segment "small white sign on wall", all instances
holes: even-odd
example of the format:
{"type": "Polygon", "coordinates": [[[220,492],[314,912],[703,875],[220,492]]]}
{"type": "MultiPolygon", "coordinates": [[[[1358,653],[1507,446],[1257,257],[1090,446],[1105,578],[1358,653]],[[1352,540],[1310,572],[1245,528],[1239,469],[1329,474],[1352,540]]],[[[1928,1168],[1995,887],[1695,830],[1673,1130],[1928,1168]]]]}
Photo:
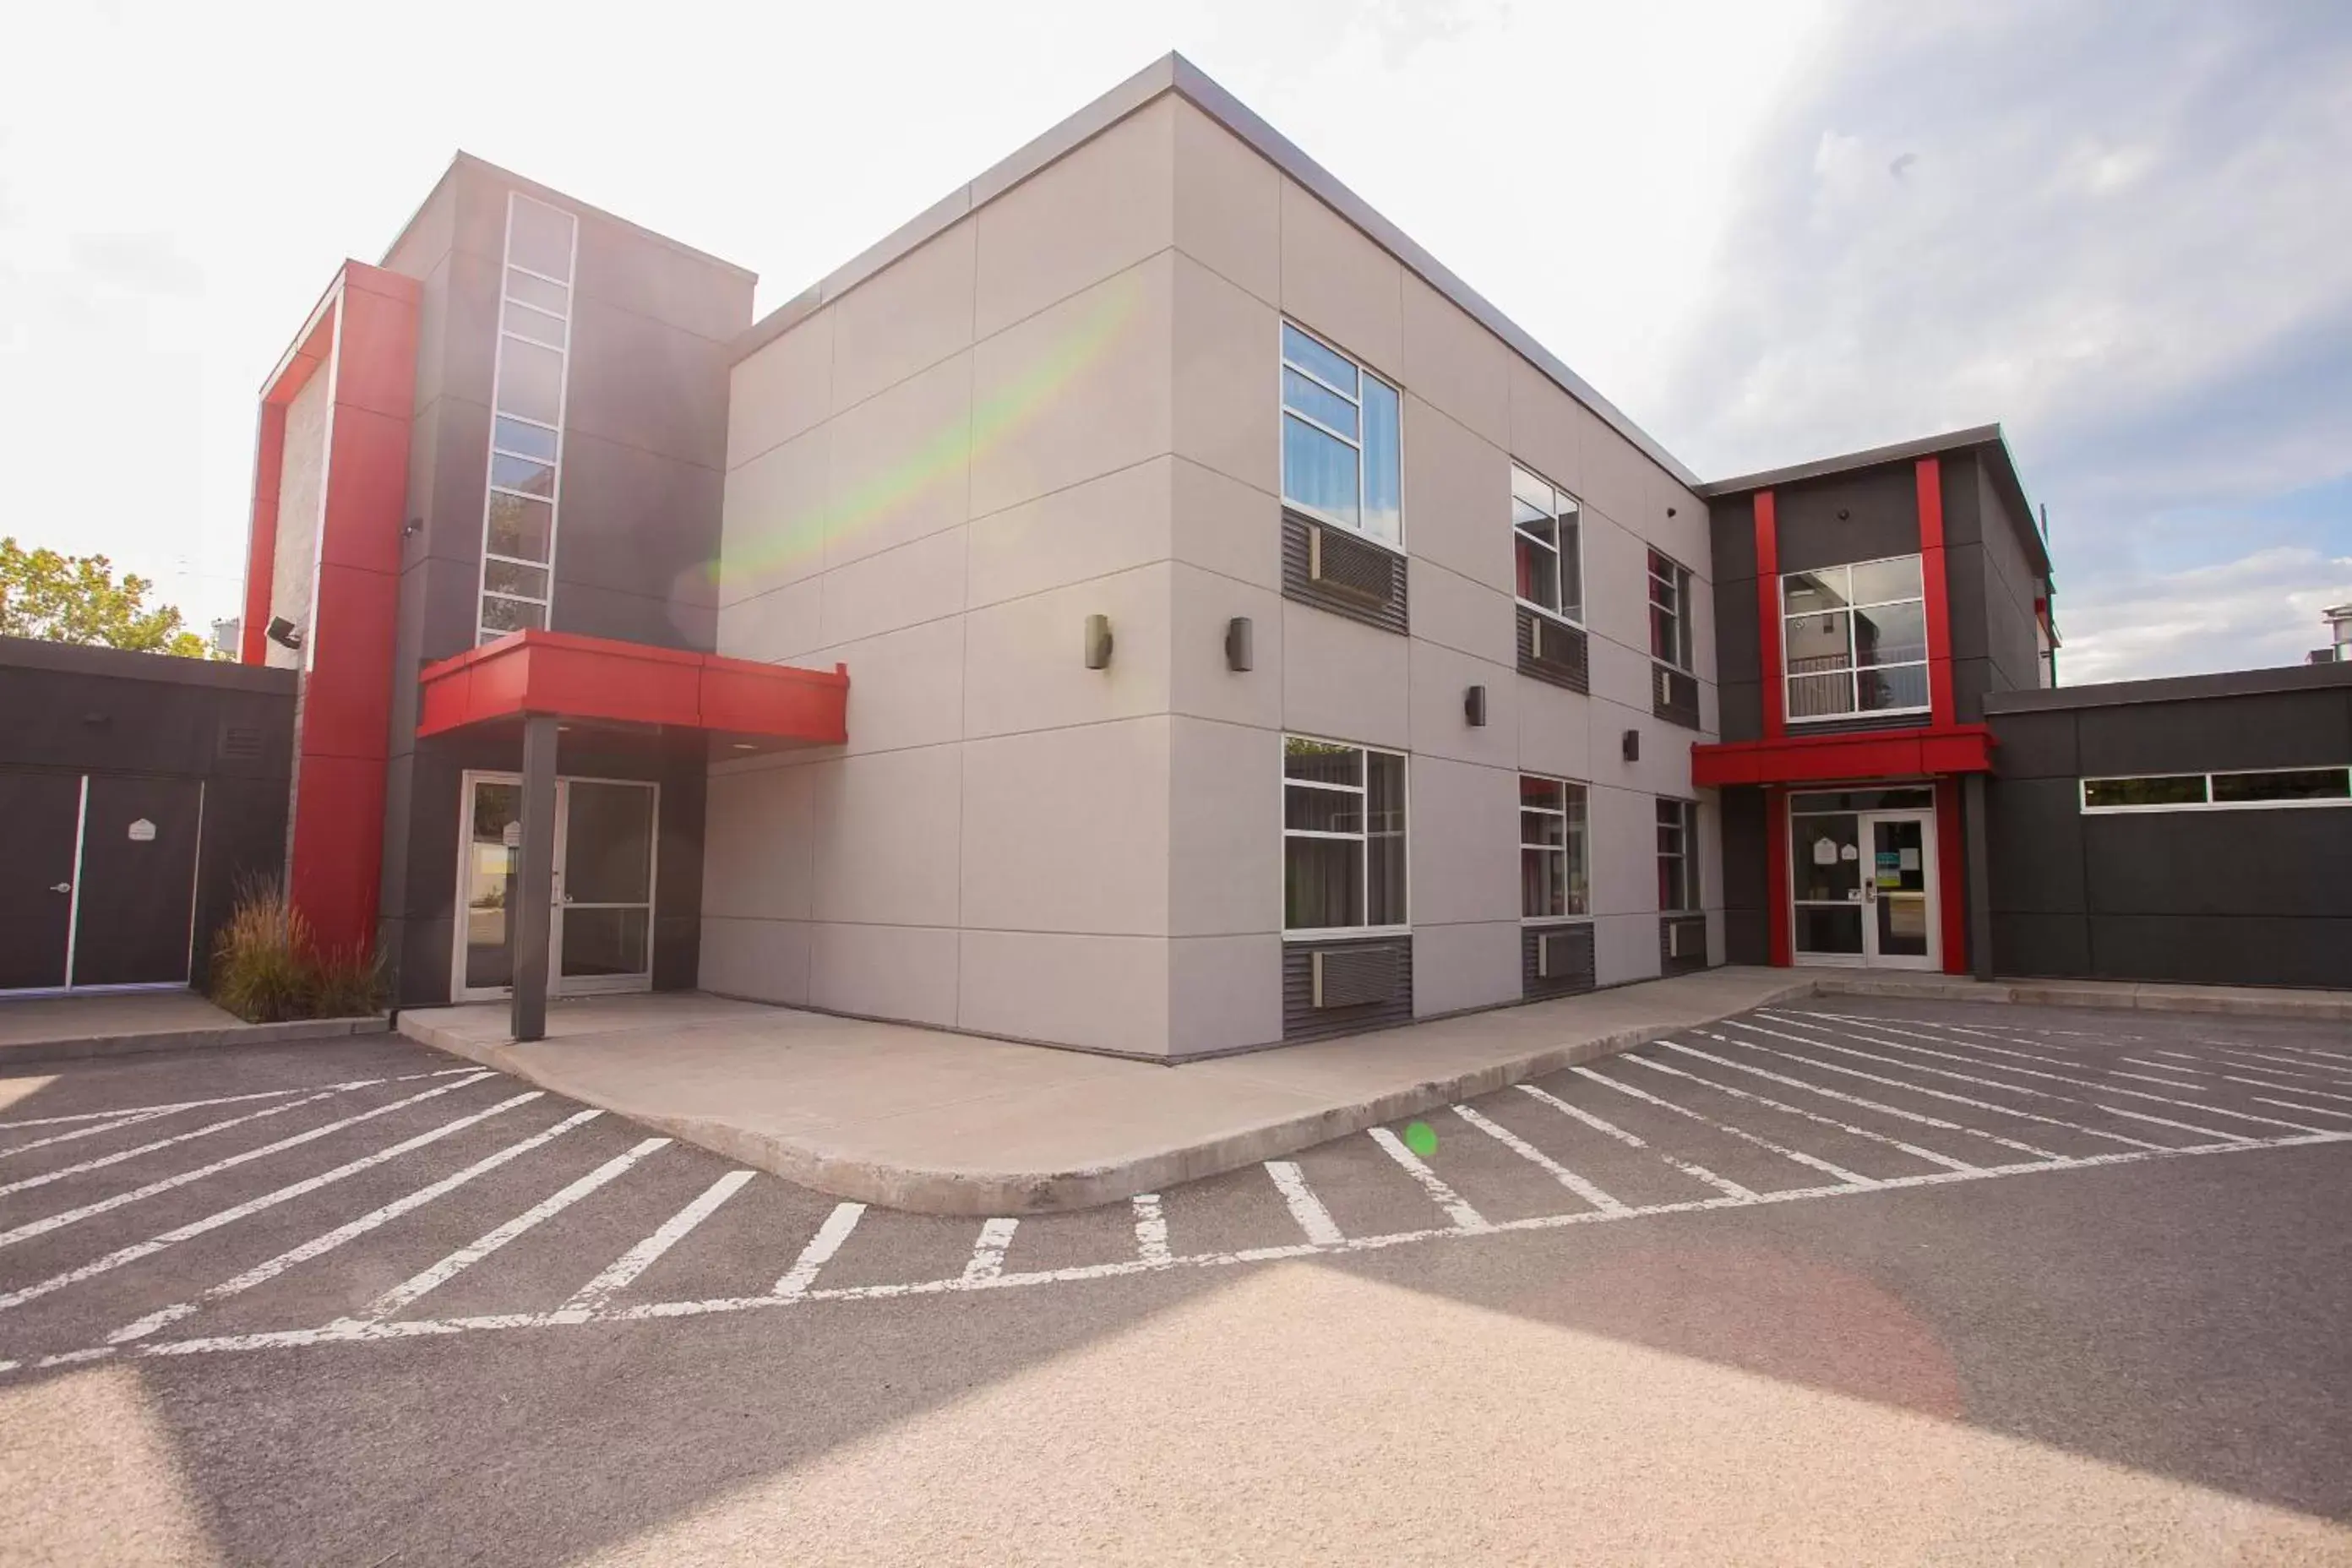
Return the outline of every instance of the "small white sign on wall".
{"type": "Polygon", "coordinates": [[[502,830],[501,840],[504,847],[510,849],[518,848],[521,846],[522,835],[521,826],[518,820],[506,825],[502,830]]]}
{"type": "Polygon", "coordinates": [[[1813,863],[1818,866],[1834,866],[1838,860],[1838,846],[1833,839],[1824,837],[1815,840],[1812,850],[1813,863]]]}
{"type": "Polygon", "coordinates": [[[142,843],[153,841],[157,836],[156,826],[150,820],[142,817],[130,822],[127,831],[130,841],[142,843]]]}

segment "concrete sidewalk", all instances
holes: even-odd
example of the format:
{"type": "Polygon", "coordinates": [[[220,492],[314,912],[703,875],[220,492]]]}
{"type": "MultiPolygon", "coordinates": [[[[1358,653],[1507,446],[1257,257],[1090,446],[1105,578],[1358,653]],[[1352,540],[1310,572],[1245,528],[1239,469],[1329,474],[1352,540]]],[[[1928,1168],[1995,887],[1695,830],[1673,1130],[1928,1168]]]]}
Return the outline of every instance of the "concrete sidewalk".
{"type": "Polygon", "coordinates": [[[833,1194],[921,1213],[1013,1215],[1091,1206],[1295,1152],[1324,1141],[1486,1092],[1753,1007],[1814,994],[1818,974],[1758,968],[1726,968],[1568,998],[1175,1067],[685,994],[580,998],[551,1005],[547,1038],[524,1045],[509,1040],[503,1003],[403,1011],[401,1033],[833,1194]]]}
{"type": "Polygon", "coordinates": [[[177,989],[133,992],[92,992],[0,999],[0,1073],[19,1063],[39,1063],[223,1045],[258,1044],[384,1032],[389,1026],[383,1016],[251,1024],[221,1008],[193,990],[177,989]]]}

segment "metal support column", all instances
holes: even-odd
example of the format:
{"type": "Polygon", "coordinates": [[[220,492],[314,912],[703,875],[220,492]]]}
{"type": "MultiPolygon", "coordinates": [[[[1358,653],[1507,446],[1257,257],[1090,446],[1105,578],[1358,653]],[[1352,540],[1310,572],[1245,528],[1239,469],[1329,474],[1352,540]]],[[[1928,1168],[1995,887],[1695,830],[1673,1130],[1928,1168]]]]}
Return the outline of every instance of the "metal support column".
{"type": "Polygon", "coordinates": [[[1969,930],[1969,953],[1974,978],[1982,981],[1992,981],[1995,972],[1991,929],[1991,904],[1987,778],[1982,773],[1970,773],[1962,777],[1962,805],[1969,930]]]}
{"type": "Polygon", "coordinates": [[[549,978],[557,784],[558,727],[554,716],[535,714],[525,717],[522,751],[522,775],[519,808],[521,834],[515,908],[510,910],[509,939],[512,943],[512,1001],[510,1032],[516,1040],[536,1040],[544,1037],[549,978]]]}

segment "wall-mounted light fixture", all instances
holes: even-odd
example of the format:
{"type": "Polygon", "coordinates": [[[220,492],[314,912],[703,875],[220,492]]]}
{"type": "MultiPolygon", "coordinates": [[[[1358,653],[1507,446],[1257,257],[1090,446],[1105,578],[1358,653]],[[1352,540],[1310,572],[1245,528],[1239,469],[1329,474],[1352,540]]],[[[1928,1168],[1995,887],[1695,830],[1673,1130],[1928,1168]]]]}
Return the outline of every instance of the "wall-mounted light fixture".
{"type": "Polygon", "coordinates": [[[1237,616],[1229,619],[1224,640],[1224,655],[1228,669],[1234,672],[1246,672],[1254,669],[1254,626],[1250,617],[1237,616]]]}
{"type": "Polygon", "coordinates": [[[1482,684],[1469,686],[1465,692],[1464,709],[1465,722],[1472,727],[1485,727],[1487,723],[1487,688],[1482,684]]]}
{"type": "Polygon", "coordinates": [[[1836,515],[1840,521],[1849,520],[1851,515],[1850,509],[1844,508],[1840,508],[1836,515]]]}
{"type": "Polygon", "coordinates": [[[286,617],[274,616],[265,629],[267,637],[289,649],[298,650],[303,646],[303,632],[286,617]]]}
{"type": "Polygon", "coordinates": [[[1113,650],[1113,637],[1109,619],[1106,615],[1095,614],[1087,616],[1085,623],[1084,647],[1085,667],[1091,669],[1106,669],[1110,663],[1113,650]]]}
{"type": "Polygon", "coordinates": [[[1677,509],[1670,505],[1665,509],[1667,517],[1671,518],[1677,515],[1677,509]]]}
{"type": "Polygon", "coordinates": [[[1638,761],[1640,754],[1640,731],[1636,729],[1626,729],[1622,734],[1622,753],[1624,761],[1630,763],[1638,761]]]}
{"type": "Polygon", "coordinates": [[[407,518],[402,529],[403,537],[414,536],[422,533],[424,522],[421,516],[407,518]]]}

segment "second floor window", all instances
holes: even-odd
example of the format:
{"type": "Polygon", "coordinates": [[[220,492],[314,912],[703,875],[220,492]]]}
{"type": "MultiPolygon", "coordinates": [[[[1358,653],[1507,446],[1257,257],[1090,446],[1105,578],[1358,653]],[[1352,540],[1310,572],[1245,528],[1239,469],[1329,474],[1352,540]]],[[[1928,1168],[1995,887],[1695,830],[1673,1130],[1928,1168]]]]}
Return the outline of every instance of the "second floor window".
{"type": "Polygon", "coordinates": [[[1585,785],[1524,773],[1520,778],[1522,918],[1541,919],[1590,914],[1585,785]]]}
{"type": "Polygon", "coordinates": [[[1689,801],[1660,797],[1656,803],[1659,910],[1663,911],[1690,911],[1700,908],[1696,850],[1696,804],[1689,801]]]}
{"type": "Polygon", "coordinates": [[[1284,785],[1285,930],[1292,932],[1402,927],[1407,924],[1405,759],[1400,755],[1340,743],[1292,736],[1285,739],[1284,785]]]}
{"type": "Polygon", "coordinates": [[[1688,570],[1653,549],[1647,555],[1648,584],[1652,654],[1657,661],[1685,671],[1692,668],[1693,646],[1689,604],[1691,575],[1688,570]]]}
{"type": "Polygon", "coordinates": [[[1580,528],[1579,501],[1546,480],[1515,465],[1512,470],[1512,510],[1517,596],[1520,601],[1575,623],[1581,623],[1580,528]]]}
{"type": "Polygon", "coordinates": [[[1788,574],[1781,577],[1787,715],[1792,721],[1830,719],[1866,713],[1923,711],[1929,704],[1921,557],[1911,555],[1788,574]]]}
{"type": "Polygon", "coordinates": [[[1402,546],[1401,470],[1401,404],[1397,389],[1310,334],[1286,321],[1282,326],[1282,477],[1284,503],[1309,516],[1353,530],[1391,546],[1402,546]]]}

